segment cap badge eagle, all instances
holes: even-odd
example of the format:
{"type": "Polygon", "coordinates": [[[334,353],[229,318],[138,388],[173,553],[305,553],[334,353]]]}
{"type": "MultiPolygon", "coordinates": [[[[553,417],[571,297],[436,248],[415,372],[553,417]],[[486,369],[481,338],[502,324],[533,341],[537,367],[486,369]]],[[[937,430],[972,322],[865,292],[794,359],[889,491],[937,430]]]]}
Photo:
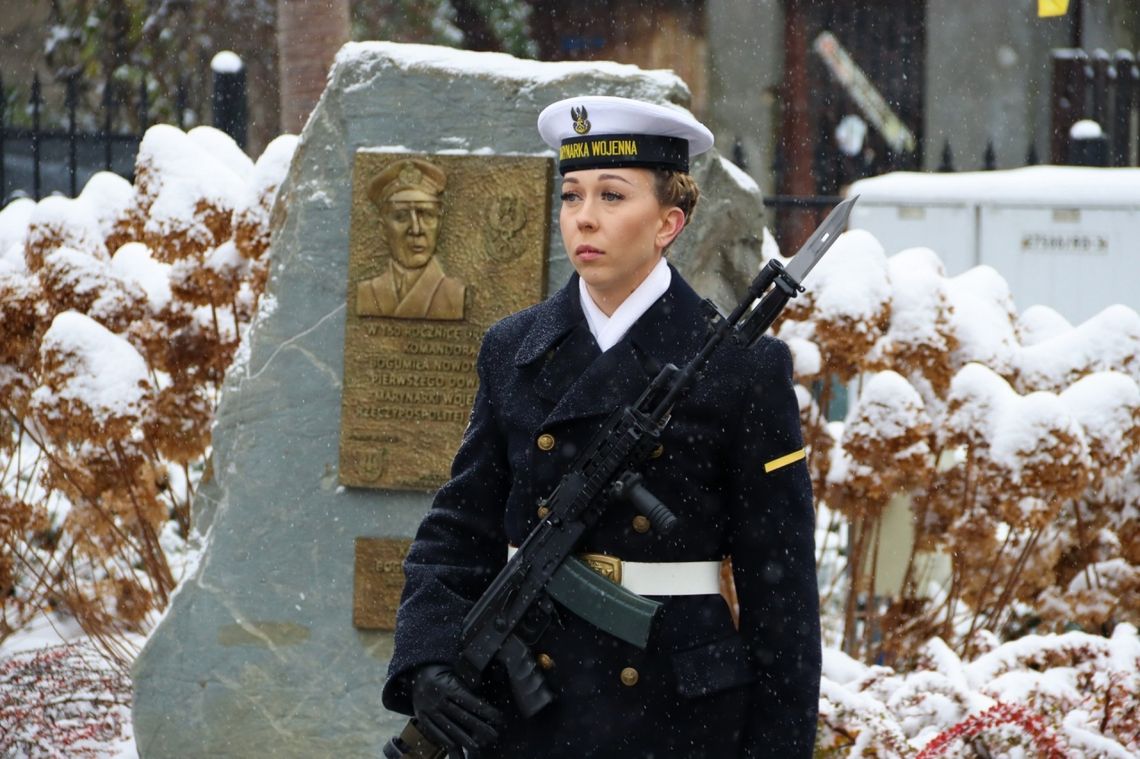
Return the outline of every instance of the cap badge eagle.
{"type": "Polygon", "coordinates": [[[588,134],[591,128],[591,124],[588,119],[587,109],[583,106],[576,106],[571,109],[571,115],[573,122],[573,127],[575,132],[580,135],[588,134]]]}

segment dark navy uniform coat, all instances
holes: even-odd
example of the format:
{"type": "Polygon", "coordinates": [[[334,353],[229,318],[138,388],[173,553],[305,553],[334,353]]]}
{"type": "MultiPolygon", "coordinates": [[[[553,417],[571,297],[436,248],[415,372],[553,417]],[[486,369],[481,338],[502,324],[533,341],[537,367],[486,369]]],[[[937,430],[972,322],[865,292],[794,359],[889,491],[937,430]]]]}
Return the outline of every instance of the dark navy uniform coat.
{"type": "MultiPolygon", "coordinates": [[[[810,481],[804,460],[765,473],[766,464],[803,448],[788,348],[769,336],[748,350],[727,339],[706,366],[703,377],[677,405],[663,436],[664,452],[644,465],[645,484],[681,521],[669,535],[635,530],[630,506],[613,505],[586,538],[581,550],[648,562],[701,561],[732,557],[741,612],[739,632],[721,595],[664,597],[646,651],[612,637],[563,609],[531,649],[549,656],[554,666],[543,673],[557,701],[527,720],[514,711],[502,673],[489,669],[480,692],[506,712],[509,724],[491,757],[811,757],[816,725],[821,656],[810,481]]],[[[406,581],[383,700],[388,709],[411,714],[410,675],[423,663],[457,661],[460,626],[465,614],[506,561],[508,544],[519,546],[538,520],[536,501],[550,494],[571,462],[614,408],[634,401],[663,364],[684,365],[707,338],[707,313],[700,299],[674,269],[670,287],[613,348],[602,354],[590,332],[580,305],[577,275],[549,300],[500,321],[486,333],[478,361],[480,388],[450,476],[420,527],[405,563],[406,581]]]]}

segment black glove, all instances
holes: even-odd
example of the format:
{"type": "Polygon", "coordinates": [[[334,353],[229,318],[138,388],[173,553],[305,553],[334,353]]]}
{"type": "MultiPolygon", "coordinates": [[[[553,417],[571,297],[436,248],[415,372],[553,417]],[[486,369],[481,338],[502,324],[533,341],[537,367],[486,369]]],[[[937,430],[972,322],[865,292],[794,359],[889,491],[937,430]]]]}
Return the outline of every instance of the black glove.
{"type": "Polygon", "coordinates": [[[417,670],[412,681],[412,701],[418,728],[423,735],[437,745],[448,749],[449,756],[462,758],[461,747],[472,750],[488,746],[499,738],[496,726],[502,723],[502,716],[495,708],[474,694],[462,683],[449,666],[438,664],[426,664],[417,670]]]}

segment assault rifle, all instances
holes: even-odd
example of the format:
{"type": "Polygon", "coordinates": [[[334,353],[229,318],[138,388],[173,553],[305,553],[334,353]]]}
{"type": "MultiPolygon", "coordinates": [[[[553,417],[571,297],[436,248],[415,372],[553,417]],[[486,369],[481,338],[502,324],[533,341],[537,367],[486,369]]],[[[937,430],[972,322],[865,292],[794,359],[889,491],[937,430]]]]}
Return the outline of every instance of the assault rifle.
{"type": "MultiPolygon", "coordinates": [[[[857,198],[841,201],[785,267],[772,258],[754,278],[745,297],[727,317],[714,316],[711,334],[702,349],[682,368],[666,364],[634,404],[615,410],[549,496],[539,503],[546,513],[464,619],[456,674],[469,688],[478,688],[484,670],[496,659],[504,666],[517,707],[526,718],[534,715],[554,700],[525,641],[537,639],[554,615],[554,601],[610,634],[644,649],[659,602],[629,592],[572,555],[581,538],[611,505],[624,501],[647,518],[655,529],[667,534],[677,523],[676,517],[642,485],[637,469],[656,447],[674,406],[719,344],[729,335],[750,346],[765,333],[790,299],[804,290],[801,282],[839,235],[857,198]]],[[[441,759],[447,752],[426,739],[412,721],[383,747],[386,759],[441,759]]]]}

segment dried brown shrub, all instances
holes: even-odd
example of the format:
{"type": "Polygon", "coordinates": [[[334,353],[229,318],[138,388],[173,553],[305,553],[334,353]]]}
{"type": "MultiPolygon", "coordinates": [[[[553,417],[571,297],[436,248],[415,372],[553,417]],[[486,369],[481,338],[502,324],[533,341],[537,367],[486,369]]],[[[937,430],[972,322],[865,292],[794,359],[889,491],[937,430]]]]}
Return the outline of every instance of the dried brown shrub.
{"type": "Polygon", "coordinates": [[[98,223],[85,204],[81,201],[52,196],[40,201],[32,212],[25,240],[25,262],[30,272],[38,272],[46,256],[60,248],[70,248],[87,254],[96,259],[106,260],[108,255],[98,223]]]}
{"type": "Polygon", "coordinates": [[[925,412],[921,398],[904,378],[893,372],[882,372],[867,381],[845,428],[841,442],[852,463],[844,480],[844,486],[849,492],[844,501],[847,515],[857,517],[878,517],[892,494],[925,481],[932,465],[930,447],[930,421],[925,412]]]}
{"type": "Polygon", "coordinates": [[[148,439],[162,457],[179,464],[187,464],[202,457],[209,446],[213,412],[213,402],[203,386],[195,384],[183,385],[173,384],[159,391],[146,415],[144,427],[148,439]]]}
{"type": "Polygon", "coordinates": [[[123,280],[113,275],[105,262],[70,248],[62,247],[47,255],[39,272],[39,278],[51,315],[70,310],[88,315],[114,332],[123,331],[146,312],[146,295],[135,283],[123,280]]]}
{"type": "Polygon", "coordinates": [[[238,346],[239,334],[255,311],[269,261],[264,249],[245,251],[256,255],[256,273],[231,239],[235,219],[241,219],[243,241],[260,247],[268,238],[268,213],[278,181],[272,167],[258,181],[269,182],[249,214],[235,215],[242,184],[174,129],[162,126],[139,154],[137,187],[109,175],[96,175],[80,200],[50,198],[31,208],[23,252],[28,269],[6,266],[0,280],[0,514],[0,641],[22,622],[16,610],[36,610],[49,603],[72,614],[113,656],[123,650],[117,636],[126,629],[142,630],[152,612],[164,606],[175,583],[158,537],[173,524],[184,536],[189,529],[189,501],[193,493],[192,470],[200,468],[209,446],[209,431],[220,382],[238,346]],[[187,276],[171,278],[161,259],[180,261],[187,276]],[[179,494],[170,490],[172,467],[178,469],[179,494]],[[45,506],[66,501],[63,517],[45,506]],[[40,499],[31,505],[21,494],[40,499]]]}
{"type": "Polygon", "coordinates": [[[33,416],[55,445],[81,444],[108,445],[115,441],[129,439],[131,431],[138,421],[145,399],[152,391],[146,375],[145,362],[126,342],[95,322],[75,312],[68,311],[56,317],[41,343],[40,386],[33,399],[33,416]],[[115,349],[114,356],[104,353],[111,348],[115,349]],[[118,371],[107,372],[112,367],[118,371]]]}
{"type": "Polygon", "coordinates": [[[230,309],[205,308],[198,310],[189,322],[169,336],[164,364],[176,383],[185,384],[193,382],[219,386],[239,344],[239,338],[230,309]]]}
{"type": "Polygon", "coordinates": [[[15,371],[29,372],[36,360],[40,340],[45,327],[45,311],[42,307],[43,293],[38,278],[17,273],[0,273],[0,362],[7,364],[15,371]]]}
{"type": "Polygon", "coordinates": [[[864,369],[864,358],[887,329],[890,318],[890,303],[885,301],[870,320],[853,319],[844,315],[816,318],[816,340],[824,357],[824,363],[835,376],[843,381],[850,381],[864,369]]]}
{"type": "Polygon", "coordinates": [[[207,251],[224,243],[233,236],[233,215],[246,186],[233,172],[178,129],[165,125],[157,125],[145,133],[136,161],[136,189],[139,209],[145,218],[141,238],[154,252],[159,261],[172,262],[186,258],[202,258],[207,251]]]}
{"type": "Polygon", "coordinates": [[[202,260],[188,259],[177,262],[171,272],[171,288],[173,293],[185,302],[195,305],[224,306],[232,303],[249,275],[249,262],[240,256],[232,243],[228,242],[209,252],[202,260]]]}
{"type": "Polygon", "coordinates": [[[189,215],[172,214],[165,218],[149,217],[143,231],[143,242],[153,249],[158,259],[165,262],[172,262],[187,258],[203,258],[206,252],[228,239],[232,232],[232,209],[221,206],[208,200],[200,198],[194,201],[192,211],[189,215]]]}

